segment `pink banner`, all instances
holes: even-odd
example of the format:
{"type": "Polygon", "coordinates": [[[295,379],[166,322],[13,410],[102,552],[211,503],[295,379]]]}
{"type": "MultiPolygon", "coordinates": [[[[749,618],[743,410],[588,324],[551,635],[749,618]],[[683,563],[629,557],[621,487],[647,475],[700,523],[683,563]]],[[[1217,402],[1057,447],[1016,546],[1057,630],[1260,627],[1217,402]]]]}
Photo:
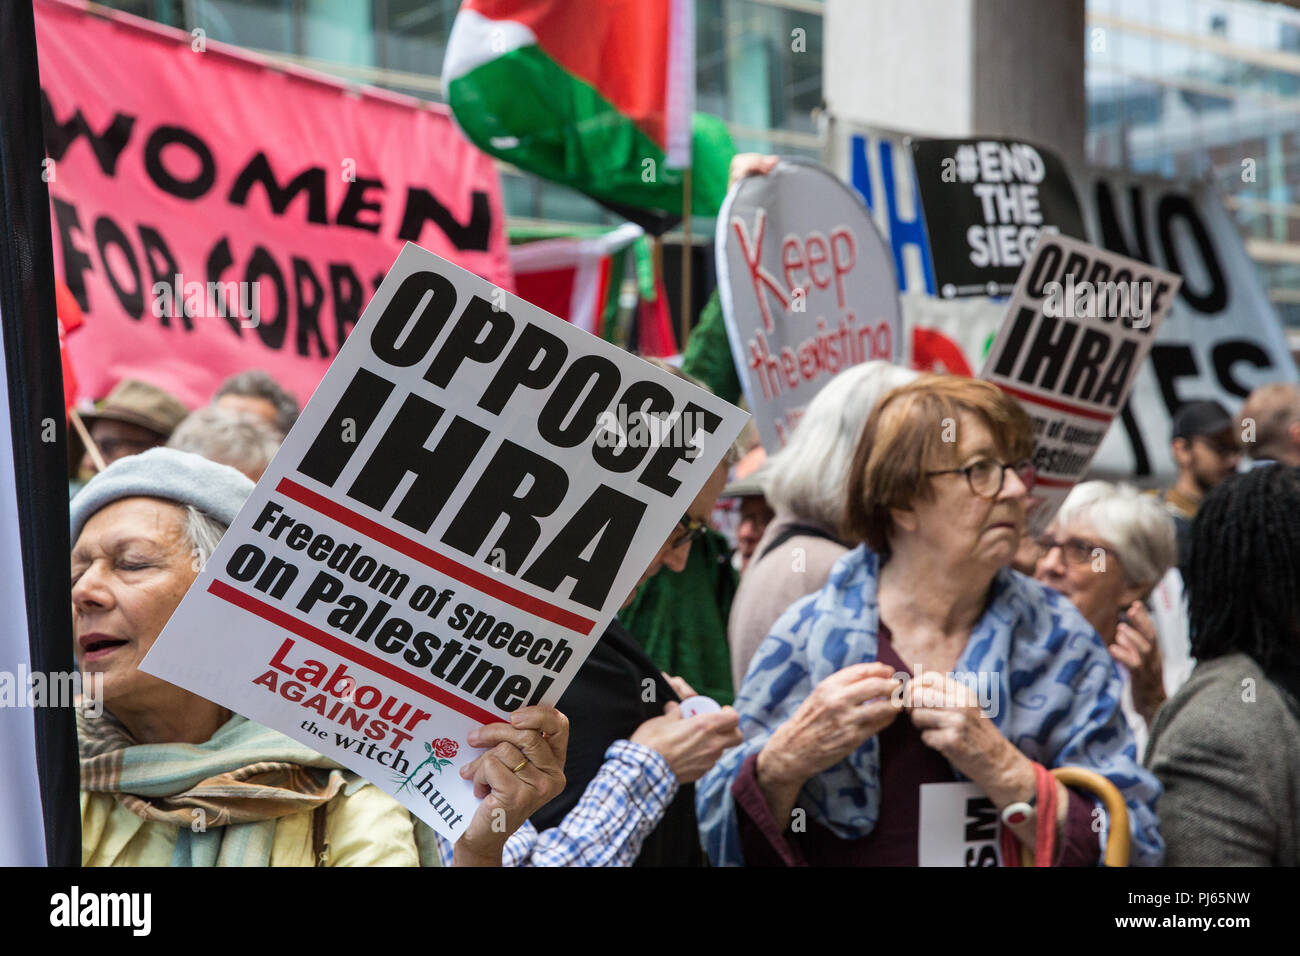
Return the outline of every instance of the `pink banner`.
{"type": "Polygon", "coordinates": [[[305,403],[405,241],[414,242],[508,290],[512,287],[500,183],[491,159],[464,140],[444,108],[372,89],[357,90],[314,73],[275,66],[227,46],[128,16],[93,14],[63,0],[35,2],[56,269],[84,312],[85,324],[67,339],[82,397],[101,397],[122,377],[140,377],[171,391],[192,407],[204,403],[225,376],[250,367],[267,369],[305,403]]]}

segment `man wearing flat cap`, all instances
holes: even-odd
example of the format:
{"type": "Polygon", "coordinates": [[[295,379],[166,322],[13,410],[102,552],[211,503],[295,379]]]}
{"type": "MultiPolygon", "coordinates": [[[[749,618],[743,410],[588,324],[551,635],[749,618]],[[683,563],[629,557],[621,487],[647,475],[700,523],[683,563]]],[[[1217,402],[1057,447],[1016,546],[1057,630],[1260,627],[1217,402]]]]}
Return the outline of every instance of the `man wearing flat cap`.
{"type": "MultiPolygon", "coordinates": [[[[161,388],[140,380],[124,379],[90,412],[82,413],[82,417],[107,466],[121,458],[164,445],[174,429],[189,413],[183,403],[161,388]]],[[[79,459],[78,474],[83,480],[89,478],[96,469],[87,449],[79,459]]]]}

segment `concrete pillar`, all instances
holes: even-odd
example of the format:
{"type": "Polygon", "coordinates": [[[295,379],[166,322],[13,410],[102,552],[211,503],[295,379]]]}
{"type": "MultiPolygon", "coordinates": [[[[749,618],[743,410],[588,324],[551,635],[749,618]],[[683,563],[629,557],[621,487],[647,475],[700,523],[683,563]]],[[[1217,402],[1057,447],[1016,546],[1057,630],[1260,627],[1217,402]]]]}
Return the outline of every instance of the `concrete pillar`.
{"type": "Polygon", "coordinates": [[[838,120],[929,136],[962,137],[976,135],[1021,138],[1049,147],[1068,160],[1082,160],[1086,120],[1084,69],[1086,35],[1083,0],[827,0],[825,19],[824,89],[829,112],[838,120]]]}

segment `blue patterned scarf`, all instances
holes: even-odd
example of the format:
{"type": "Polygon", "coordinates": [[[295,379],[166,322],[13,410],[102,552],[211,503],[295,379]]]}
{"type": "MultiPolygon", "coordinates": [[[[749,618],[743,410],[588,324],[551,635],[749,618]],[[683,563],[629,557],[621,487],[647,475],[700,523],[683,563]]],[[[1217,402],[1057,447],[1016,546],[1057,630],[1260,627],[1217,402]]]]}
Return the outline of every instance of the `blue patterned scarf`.
{"type": "MultiPolygon", "coordinates": [[[[997,705],[990,717],[1001,733],[1026,756],[1050,768],[1069,764],[1093,769],[1110,779],[1125,796],[1133,834],[1133,863],[1157,866],[1164,850],[1154,809],[1161,784],[1139,764],[1135,741],[1120,711],[1121,677],[1103,642],[1074,606],[1054,591],[1006,567],[995,575],[986,607],[953,671],[956,676],[982,674],[997,705]]],[[[877,597],[879,558],[863,545],[837,561],[824,588],[789,607],[754,656],[736,702],[746,742],[728,752],[697,785],[697,809],[706,850],[715,865],[743,865],[732,785],[745,759],[760,750],[776,728],[791,716],[818,683],[848,665],[877,660],[879,616],[877,597]]],[[[849,757],[805,783],[798,802],[815,819],[845,840],[870,835],[880,815],[880,746],[873,736],[849,757]]]]}

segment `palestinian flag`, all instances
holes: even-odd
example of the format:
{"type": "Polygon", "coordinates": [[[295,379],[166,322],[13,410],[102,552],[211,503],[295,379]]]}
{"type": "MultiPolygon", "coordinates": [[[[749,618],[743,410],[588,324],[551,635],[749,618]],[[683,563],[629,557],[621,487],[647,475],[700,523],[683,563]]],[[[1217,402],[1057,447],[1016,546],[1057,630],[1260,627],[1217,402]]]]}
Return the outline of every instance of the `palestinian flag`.
{"type": "Polygon", "coordinates": [[[734,150],[724,123],[717,118],[694,114],[694,0],[464,0],[453,24],[442,75],[449,105],[466,135],[481,149],[524,170],[584,192],[635,221],[646,222],[628,208],[682,214],[682,170],[692,165],[691,209],[695,215],[715,216],[725,195],[729,162],[734,150]]]}
{"type": "Polygon", "coordinates": [[[512,246],[510,256],[518,296],[593,334],[608,338],[606,315],[617,311],[617,300],[622,277],[626,270],[626,252],[643,234],[641,227],[629,223],[603,235],[544,239],[512,246]]]}
{"type": "Polygon", "coordinates": [[[629,223],[605,234],[541,239],[512,246],[511,263],[519,296],[591,333],[638,354],[663,358],[678,354],[662,278],[656,275],[650,244],[639,226],[629,223]],[[630,326],[618,327],[620,288],[631,267],[636,276],[637,304],[630,326]]]}

